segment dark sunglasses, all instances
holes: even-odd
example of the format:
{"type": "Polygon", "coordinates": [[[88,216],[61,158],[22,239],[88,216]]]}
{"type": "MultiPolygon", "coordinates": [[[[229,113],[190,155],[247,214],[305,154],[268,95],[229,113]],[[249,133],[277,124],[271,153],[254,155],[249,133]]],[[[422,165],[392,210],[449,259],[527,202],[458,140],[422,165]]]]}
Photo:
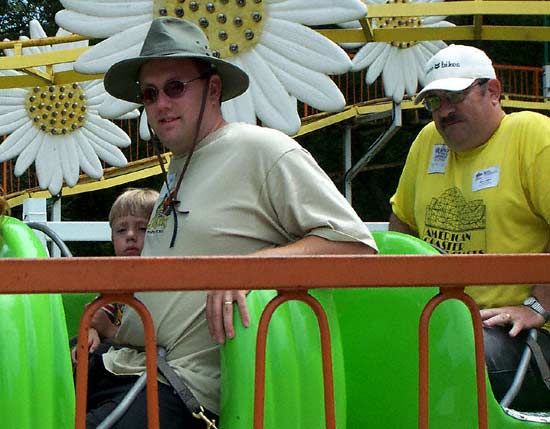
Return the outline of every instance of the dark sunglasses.
{"type": "Polygon", "coordinates": [[[423,101],[423,104],[426,110],[433,113],[439,109],[445,99],[451,104],[455,105],[463,102],[471,90],[476,86],[482,86],[486,84],[489,79],[480,79],[475,81],[472,85],[461,91],[449,91],[442,95],[433,95],[425,97],[423,101]]]}
{"type": "MultiPolygon", "coordinates": [[[[163,86],[162,90],[168,97],[172,99],[181,97],[184,93],[186,88],[190,83],[200,79],[202,79],[212,74],[208,72],[209,73],[204,73],[195,78],[191,79],[187,81],[175,80],[168,80],[163,86]]],[[[148,86],[141,91],[140,97],[143,104],[148,105],[155,103],[158,99],[159,94],[160,90],[153,86],[148,86]]]]}

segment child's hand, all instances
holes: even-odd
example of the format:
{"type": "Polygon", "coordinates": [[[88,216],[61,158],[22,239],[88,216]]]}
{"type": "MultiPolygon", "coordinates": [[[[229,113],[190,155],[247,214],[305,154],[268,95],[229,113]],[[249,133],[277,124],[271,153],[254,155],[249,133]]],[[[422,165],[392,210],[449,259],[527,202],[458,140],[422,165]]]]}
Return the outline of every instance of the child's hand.
{"type": "MultiPolygon", "coordinates": [[[[101,341],[97,330],[93,328],[89,328],[88,339],[88,349],[89,353],[92,353],[97,348],[101,341]]],[[[77,360],[76,351],[77,347],[75,346],[71,351],[71,359],[74,367],[75,364],[76,366],[77,360]]]]}
{"type": "Polygon", "coordinates": [[[90,353],[94,352],[99,345],[101,341],[97,330],[93,328],[89,328],[88,341],[88,345],[89,353],[90,353]]]}

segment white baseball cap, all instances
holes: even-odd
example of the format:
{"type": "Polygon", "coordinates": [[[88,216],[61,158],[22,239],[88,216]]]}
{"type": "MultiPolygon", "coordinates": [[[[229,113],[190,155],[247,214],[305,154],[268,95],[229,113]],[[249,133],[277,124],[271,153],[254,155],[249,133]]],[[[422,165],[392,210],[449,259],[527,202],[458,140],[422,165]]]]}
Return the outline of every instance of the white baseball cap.
{"type": "Polygon", "coordinates": [[[496,74],[490,58],[481,50],[471,46],[459,45],[452,44],[436,53],[427,63],[425,68],[427,85],[419,92],[414,101],[415,105],[423,100],[427,92],[435,90],[452,91],[461,91],[472,85],[475,80],[481,78],[496,79],[496,74]]]}

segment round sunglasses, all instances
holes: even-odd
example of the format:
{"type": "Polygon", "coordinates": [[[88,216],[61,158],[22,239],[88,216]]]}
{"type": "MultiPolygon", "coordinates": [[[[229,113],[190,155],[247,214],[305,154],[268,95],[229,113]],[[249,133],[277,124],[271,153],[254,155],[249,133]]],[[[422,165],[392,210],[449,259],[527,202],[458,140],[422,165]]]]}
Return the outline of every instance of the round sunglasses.
{"type": "Polygon", "coordinates": [[[183,81],[174,79],[166,81],[161,90],[153,86],[148,86],[142,89],[140,96],[141,101],[145,105],[150,105],[154,103],[158,100],[159,92],[162,91],[170,98],[173,99],[181,97],[184,93],[187,86],[191,83],[197,80],[202,79],[210,75],[210,73],[204,73],[196,77],[187,81],[183,81]]]}
{"type": "Polygon", "coordinates": [[[461,91],[450,91],[446,92],[442,95],[433,95],[425,97],[423,101],[424,106],[426,110],[432,113],[436,111],[442,106],[443,100],[447,100],[451,104],[455,105],[463,102],[466,97],[472,89],[476,86],[482,86],[487,83],[489,79],[480,79],[475,81],[472,85],[461,91]]]}

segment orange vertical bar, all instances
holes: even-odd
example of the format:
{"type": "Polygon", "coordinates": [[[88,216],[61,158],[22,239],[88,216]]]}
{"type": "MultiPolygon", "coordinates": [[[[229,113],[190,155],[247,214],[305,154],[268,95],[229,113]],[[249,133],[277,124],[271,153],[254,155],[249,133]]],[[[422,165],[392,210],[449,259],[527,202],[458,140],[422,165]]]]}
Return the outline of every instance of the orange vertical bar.
{"type": "Polygon", "coordinates": [[[334,382],[332,367],[332,353],[331,346],[330,331],[326,314],[318,301],[305,291],[279,291],[279,294],[268,303],[261,316],[258,328],[256,348],[255,382],[254,405],[254,429],[264,429],[265,405],[265,371],[266,353],[267,333],[270,321],[275,310],[283,303],[290,300],[299,300],[309,305],[316,314],[320,332],[324,387],[325,425],[326,429],[335,429],[334,382]]]}
{"type": "MultiPolygon", "coordinates": [[[[103,306],[111,302],[117,302],[124,303],[132,307],[139,315],[144,326],[146,359],[147,383],[147,413],[149,429],[159,429],[158,390],[156,355],[156,342],[154,326],[150,313],[144,305],[130,293],[123,294],[109,294],[101,295],[86,307],[82,316],[78,333],[77,356],[88,356],[88,332],[93,314],[103,306]]],[[[76,384],[76,398],[75,429],[86,429],[86,423],[88,367],[88,359],[78,359],[77,363],[76,384]]]]}
{"type": "Polygon", "coordinates": [[[429,429],[429,334],[429,322],[435,308],[442,302],[449,299],[457,299],[463,302],[469,309],[472,317],[474,336],[476,367],[477,397],[478,415],[478,429],[488,429],[487,398],[485,371],[484,348],[483,340],[482,323],[478,308],[472,298],[464,293],[464,287],[458,287],[454,288],[440,288],[440,293],[432,298],[426,305],[420,317],[419,330],[419,413],[418,417],[419,425],[419,429],[429,429]]]}

